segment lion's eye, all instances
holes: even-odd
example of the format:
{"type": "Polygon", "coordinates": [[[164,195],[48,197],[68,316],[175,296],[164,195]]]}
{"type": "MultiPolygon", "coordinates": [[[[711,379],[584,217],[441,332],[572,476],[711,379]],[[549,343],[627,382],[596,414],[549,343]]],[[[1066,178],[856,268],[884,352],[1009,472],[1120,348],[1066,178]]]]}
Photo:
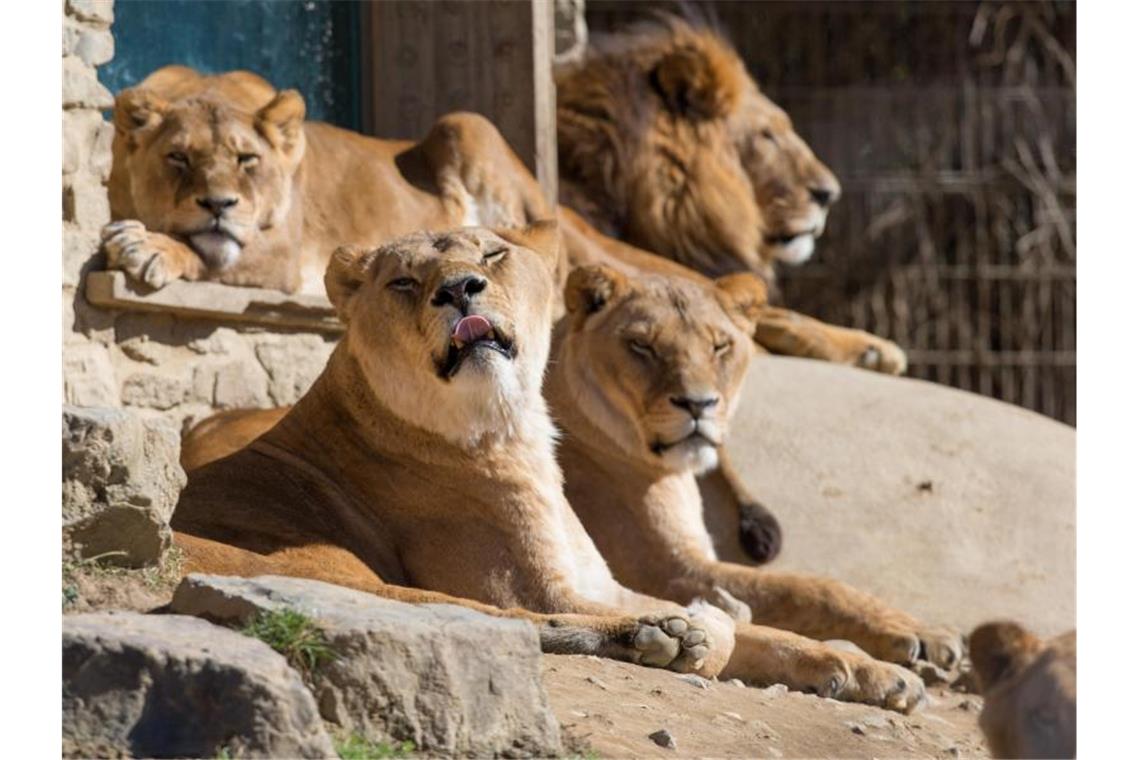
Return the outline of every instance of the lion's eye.
{"type": "Polygon", "coordinates": [[[649,358],[655,357],[655,353],[651,345],[641,340],[633,339],[628,342],[628,348],[634,353],[649,358]]]}
{"type": "Polygon", "coordinates": [[[732,349],[732,342],[727,340],[714,343],[714,355],[719,357],[724,356],[732,349]]]}
{"type": "Polygon", "coordinates": [[[258,154],[248,153],[238,154],[238,165],[249,169],[257,165],[259,158],[258,154]]]}
{"type": "Polygon", "coordinates": [[[770,129],[766,128],[761,131],[762,136],[766,139],[770,141],[774,144],[778,144],[775,135],[770,129]]]}
{"type": "Polygon", "coordinates": [[[388,283],[387,287],[393,290],[407,292],[411,292],[415,291],[419,284],[414,278],[408,277],[400,277],[392,280],[388,283]]]}
{"type": "Polygon", "coordinates": [[[169,162],[179,167],[187,167],[189,164],[189,158],[185,153],[178,151],[169,152],[166,157],[169,162]]]}
{"type": "Polygon", "coordinates": [[[484,263],[490,263],[502,259],[507,254],[508,250],[506,247],[494,250],[487,253],[481,258],[484,263]]]}

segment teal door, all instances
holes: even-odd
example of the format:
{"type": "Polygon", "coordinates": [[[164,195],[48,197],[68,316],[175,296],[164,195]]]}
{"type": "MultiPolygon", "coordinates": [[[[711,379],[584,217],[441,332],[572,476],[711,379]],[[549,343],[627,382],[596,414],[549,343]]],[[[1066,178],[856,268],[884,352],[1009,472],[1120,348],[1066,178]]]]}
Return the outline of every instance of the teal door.
{"type": "Polygon", "coordinates": [[[235,69],[248,69],[266,78],[278,88],[296,88],[305,96],[309,119],[326,121],[352,129],[360,130],[359,72],[360,10],[356,2],[318,0],[118,0],[114,9],[115,57],[99,70],[100,79],[113,93],[138,83],[154,70],[168,64],[183,64],[209,74],[235,69]]]}

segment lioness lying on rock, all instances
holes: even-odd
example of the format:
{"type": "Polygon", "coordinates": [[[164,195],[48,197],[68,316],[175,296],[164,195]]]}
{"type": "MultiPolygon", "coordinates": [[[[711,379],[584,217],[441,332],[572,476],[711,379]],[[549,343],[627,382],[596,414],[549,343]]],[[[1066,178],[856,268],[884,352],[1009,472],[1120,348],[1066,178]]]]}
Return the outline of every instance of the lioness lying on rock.
{"type": "Polygon", "coordinates": [[[342,247],[332,257],[326,277],[328,295],[348,328],[321,376],[281,422],[246,448],[192,472],[170,523],[187,558],[186,570],[248,576],[269,573],[313,578],[409,601],[449,601],[537,622],[545,651],[594,654],[710,675],[720,672],[732,650],[732,622],[722,611],[699,603],[689,614],[681,606],[631,592],[618,584],[567,503],[553,449],[554,428],[542,396],[542,379],[549,349],[558,243],[557,226],[547,222],[519,231],[464,230],[445,233],[416,233],[371,251],[342,247]]]}
{"type": "Polygon", "coordinates": [[[565,292],[567,314],[555,331],[553,356],[546,380],[546,396],[564,434],[558,451],[570,502],[620,582],[638,591],[679,601],[701,596],[722,605],[740,620],[735,654],[723,674],[763,683],[781,682],[798,689],[906,710],[921,700],[922,684],[912,673],[860,655],[836,652],[816,640],[847,639],[877,659],[905,665],[922,656],[946,668],[961,658],[961,638],[954,633],[922,623],[845,584],[825,578],[767,571],[718,561],[702,517],[702,503],[695,476],[715,466],[752,354],[754,321],[765,300],[764,285],[750,274],[731,275],[712,283],[660,275],[631,278],[612,268],[596,266],[572,270],[565,292]],[[746,625],[749,620],[772,628],[746,625]]]}
{"type": "Polygon", "coordinates": [[[985,697],[985,703],[979,722],[995,758],[1072,758],[1076,756],[1077,743],[1076,670],[1076,632],[1071,632],[1045,642],[1013,622],[994,622],[979,627],[970,635],[969,646],[970,656],[985,697]]]}

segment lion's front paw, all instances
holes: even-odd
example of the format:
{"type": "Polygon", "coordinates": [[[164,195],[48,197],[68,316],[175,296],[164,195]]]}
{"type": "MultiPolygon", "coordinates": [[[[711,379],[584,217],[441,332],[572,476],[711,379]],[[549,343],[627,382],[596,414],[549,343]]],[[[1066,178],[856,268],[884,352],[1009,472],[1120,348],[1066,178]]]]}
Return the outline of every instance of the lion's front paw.
{"type": "Polygon", "coordinates": [[[168,244],[175,242],[164,235],[149,232],[141,222],[133,220],[111,222],[102,229],[102,244],[107,256],[107,268],[124,270],[131,278],[145,283],[152,288],[161,288],[181,275],[175,257],[168,244]]]}
{"type": "Polygon", "coordinates": [[[905,352],[896,344],[888,340],[878,338],[874,336],[867,336],[872,340],[856,360],[856,366],[891,375],[899,375],[906,371],[907,365],[907,358],[905,352]]]}
{"type": "Polygon", "coordinates": [[[644,665],[666,668],[682,672],[694,672],[701,668],[709,652],[706,632],[701,626],[680,615],[654,615],[641,618],[633,640],[633,645],[636,652],[635,662],[644,665]]]}
{"type": "Polygon", "coordinates": [[[846,657],[850,676],[836,698],[868,704],[904,713],[908,713],[926,703],[926,691],[922,680],[914,673],[900,666],[875,660],[864,656],[840,653],[846,657]]]}
{"type": "Polygon", "coordinates": [[[943,628],[932,628],[920,631],[918,635],[921,646],[921,658],[944,670],[952,670],[960,664],[963,658],[964,648],[963,640],[961,635],[951,630],[943,628]]]}

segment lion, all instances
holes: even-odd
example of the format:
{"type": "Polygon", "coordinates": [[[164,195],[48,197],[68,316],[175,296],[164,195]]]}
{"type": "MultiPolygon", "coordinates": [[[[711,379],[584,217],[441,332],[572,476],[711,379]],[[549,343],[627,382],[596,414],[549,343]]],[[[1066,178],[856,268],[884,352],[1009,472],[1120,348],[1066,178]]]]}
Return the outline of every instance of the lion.
{"type": "Polygon", "coordinates": [[[279,91],[259,76],[242,70],[206,77],[184,66],[167,66],[115,97],[113,163],[108,188],[112,217],[102,236],[109,267],[123,270],[134,279],[158,289],[176,278],[318,293],[329,255],[339,245],[373,246],[392,237],[422,229],[440,230],[461,225],[519,226],[554,215],[535,180],[489,121],[473,113],[454,113],[440,118],[422,141],[378,140],[322,123],[305,121],[305,100],[294,90],[279,91]]]}
{"type": "Polygon", "coordinates": [[[697,477],[716,466],[754,349],[751,336],[766,297],[762,281],[750,273],[729,274],[711,283],[659,274],[631,277],[611,267],[596,265],[571,270],[565,294],[567,314],[557,326],[544,390],[563,435],[558,449],[569,501],[620,582],[639,592],[677,601],[703,597],[741,620],[735,653],[723,674],[761,683],[778,682],[840,698],[869,701],[853,669],[890,666],[898,671],[898,704],[878,693],[890,708],[910,709],[921,700],[920,684],[900,667],[923,658],[950,669],[962,659],[960,635],[923,623],[844,583],[820,577],[776,572],[718,561],[705,523],[697,477]],[[869,655],[836,654],[822,640],[848,639],[869,655]],[[824,686],[816,677],[820,660],[834,664],[831,686],[824,686]],[[742,634],[765,641],[768,649],[744,644],[742,634]],[[769,651],[767,658],[749,661],[755,651],[769,651]],[[744,626],[746,620],[766,628],[744,626]]]}
{"type": "Polygon", "coordinates": [[[995,622],[979,626],[969,637],[969,653],[986,701],[979,722],[994,758],[1074,758],[1077,750],[1076,680],[1077,658],[1075,630],[1045,642],[1013,622],[995,622]]]}
{"type": "Polygon", "coordinates": [[[327,294],[347,328],[321,376],[281,421],[247,447],[192,471],[171,520],[176,542],[186,556],[186,571],[248,576],[268,573],[313,578],[408,601],[446,601],[535,622],[545,651],[593,654],[710,676],[721,670],[733,650],[732,621],[720,610],[698,601],[688,608],[633,592],[617,584],[567,502],[553,448],[554,427],[542,396],[542,379],[549,351],[559,237],[554,223],[539,223],[521,230],[466,228],[444,233],[418,232],[373,249],[341,247],[332,256],[326,276],[327,294]]]}
{"type": "MultiPolygon", "coordinates": [[[[592,41],[592,49],[584,59],[556,70],[560,196],[562,203],[580,213],[593,229],[712,276],[739,271],[753,271],[772,284],[775,263],[798,264],[810,258],[841,189],[838,180],[794,130],[788,115],[761,92],[730,43],[711,30],[666,14],[592,41]]],[[[770,352],[821,359],[899,375],[906,369],[905,353],[895,344],[860,330],[833,326],[769,305],[755,337],[770,352]]]]}

